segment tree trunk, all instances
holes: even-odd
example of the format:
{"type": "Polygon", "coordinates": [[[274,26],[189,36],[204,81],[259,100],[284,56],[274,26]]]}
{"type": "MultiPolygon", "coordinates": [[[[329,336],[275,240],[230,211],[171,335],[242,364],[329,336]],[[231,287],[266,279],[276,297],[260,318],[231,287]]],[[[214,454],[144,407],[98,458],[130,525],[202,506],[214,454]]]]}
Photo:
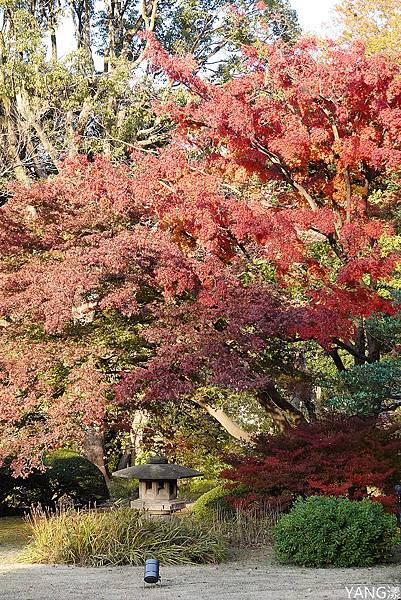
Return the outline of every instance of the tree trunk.
{"type": "Polygon", "coordinates": [[[23,118],[28,123],[28,127],[32,127],[35,131],[41,143],[43,148],[50,158],[55,168],[58,169],[60,165],[55,147],[51,143],[46,133],[40,123],[36,119],[34,114],[30,107],[28,98],[26,92],[23,91],[16,96],[18,111],[23,118]]]}
{"type": "Polygon", "coordinates": [[[111,72],[113,67],[113,63],[115,56],[115,0],[108,0],[106,9],[107,13],[107,30],[108,44],[105,50],[104,55],[104,72],[111,72]]]}
{"type": "Polygon", "coordinates": [[[263,390],[259,391],[256,396],[259,403],[265,410],[268,415],[272,418],[273,422],[281,432],[288,428],[296,426],[301,423],[307,422],[302,412],[286,400],[272,383],[270,384],[266,384],[263,390]]]}
{"type": "Polygon", "coordinates": [[[10,101],[8,99],[3,101],[4,110],[7,135],[7,153],[16,179],[28,186],[30,180],[23,163],[20,157],[19,142],[16,130],[16,126],[12,114],[10,101]]]}
{"type": "Polygon", "coordinates": [[[78,49],[82,49],[89,60],[94,72],[94,65],[91,44],[91,8],[89,0],[82,0],[79,2],[74,3],[73,0],[69,1],[70,6],[74,23],[76,27],[76,36],[78,49]]]}
{"type": "Polygon", "coordinates": [[[380,360],[380,344],[377,339],[376,339],[368,333],[366,334],[367,344],[368,355],[369,361],[370,363],[379,362],[380,360]]]}
{"type": "Polygon", "coordinates": [[[57,43],[56,30],[54,25],[52,23],[50,30],[51,50],[51,57],[54,62],[56,62],[58,58],[57,43]]]}
{"type": "MultiPolygon", "coordinates": [[[[280,431],[296,426],[301,423],[305,423],[306,419],[302,412],[287,401],[274,386],[274,384],[268,384],[265,388],[256,394],[256,399],[270,417],[280,431]]],[[[252,443],[253,439],[253,435],[249,432],[245,430],[221,409],[217,409],[210,405],[207,401],[202,398],[195,396],[191,400],[206,410],[212,417],[216,419],[231,436],[240,441],[248,443],[252,443]]]]}
{"type": "Polygon", "coordinates": [[[28,133],[27,145],[26,145],[29,157],[32,162],[36,177],[40,179],[45,178],[46,174],[45,170],[42,165],[33,144],[30,134],[28,133]]]}
{"type": "Polygon", "coordinates": [[[97,466],[105,477],[107,483],[110,481],[110,475],[105,462],[104,432],[98,431],[92,429],[86,433],[83,445],[83,450],[85,457],[97,466]]]}
{"type": "Polygon", "coordinates": [[[354,359],[355,365],[363,365],[366,361],[365,357],[366,355],[366,340],[364,324],[363,321],[358,328],[356,333],[355,344],[358,356],[355,356],[354,359]]]}
{"type": "Polygon", "coordinates": [[[56,150],[49,140],[43,128],[35,119],[32,123],[32,126],[36,133],[45,151],[48,155],[53,163],[54,167],[59,170],[60,164],[57,154],[56,150]]]}
{"type": "Polygon", "coordinates": [[[144,427],[148,421],[148,416],[144,411],[136,410],[133,417],[131,425],[131,429],[129,434],[130,442],[124,450],[118,462],[117,470],[135,465],[142,449],[144,427]]]}
{"type": "Polygon", "coordinates": [[[68,156],[71,156],[77,153],[77,148],[75,140],[75,133],[74,129],[73,124],[74,115],[72,110],[68,110],[66,114],[65,125],[64,148],[68,156]]]}
{"type": "Polygon", "coordinates": [[[76,135],[80,136],[84,135],[88,120],[90,116],[93,109],[93,105],[92,101],[90,97],[86,97],[83,102],[81,110],[78,119],[76,130],[76,135]]]}

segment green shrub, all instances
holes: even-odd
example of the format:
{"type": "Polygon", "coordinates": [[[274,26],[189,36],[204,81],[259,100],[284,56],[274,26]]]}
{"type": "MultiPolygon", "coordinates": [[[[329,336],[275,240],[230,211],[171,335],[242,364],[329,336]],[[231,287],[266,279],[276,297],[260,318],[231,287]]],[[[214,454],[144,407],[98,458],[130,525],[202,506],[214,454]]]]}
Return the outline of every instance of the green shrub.
{"type": "Polygon", "coordinates": [[[220,518],[234,518],[236,512],[234,507],[227,499],[228,497],[239,494],[241,490],[229,490],[224,486],[220,485],[212,489],[205,493],[197,499],[193,506],[193,513],[198,519],[206,521],[211,521],[217,517],[220,518]]]}
{"type": "Polygon", "coordinates": [[[64,495],[68,496],[74,500],[83,504],[96,503],[101,503],[109,498],[109,493],[105,479],[99,468],[87,459],[73,451],[64,449],[60,449],[48,455],[44,461],[47,468],[45,475],[48,487],[52,493],[52,497],[57,499],[64,495]]]}
{"type": "Polygon", "coordinates": [[[16,480],[12,478],[9,469],[6,467],[2,467],[0,470],[0,515],[7,511],[10,506],[10,501],[12,497],[13,492],[15,488],[16,480]]]}
{"type": "Polygon", "coordinates": [[[188,501],[195,501],[207,492],[213,489],[221,484],[221,480],[215,479],[205,479],[195,479],[183,481],[179,486],[179,497],[184,499],[188,501]]]}
{"type": "Polygon", "coordinates": [[[398,540],[395,516],[385,513],[382,505],[366,499],[358,502],[342,498],[315,496],[304,500],[298,499],[289,513],[281,517],[273,531],[274,548],[276,556],[280,562],[304,566],[317,567],[335,566],[339,567],[370,566],[388,559],[398,540]]]}
{"type": "Polygon", "coordinates": [[[111,498],[115,501],[122,500],[133,500],[138,498],[139,494],[139,481],[135,479],[128,479],[113,477],[109,485],[109,490],[111,498]]]}
{"type": "Polygon", "coordinates": [[[127,508],[122,508],[106,511],[60,511],[52,516],[35,510],[29,519],[32,529],[33,538],[21,559],[26,562],[75,564],[95,566],[108,565],[140,565],[149,557],[157,558],[165,564],[217,563],[225,557],[225,543],[221,535],[204,526],[189,516],[152,519],[136,510],[127,508]]]}
{"type": "Polygon", "coordinates": [[[65,449],[61,449],[48,454],[44,459],[45,472],[35,472],[26,478],[13,478],[9,469],[5,467],[0,470],[0,503],[13,507],[24,506],[39,503],[43,506],[53,506],[62,496],[67,496],[77,503],[86,504],[101,503],[109,498],[109,493],[105,479],[98,467],[88,460],[73,451],[65,449]]]}

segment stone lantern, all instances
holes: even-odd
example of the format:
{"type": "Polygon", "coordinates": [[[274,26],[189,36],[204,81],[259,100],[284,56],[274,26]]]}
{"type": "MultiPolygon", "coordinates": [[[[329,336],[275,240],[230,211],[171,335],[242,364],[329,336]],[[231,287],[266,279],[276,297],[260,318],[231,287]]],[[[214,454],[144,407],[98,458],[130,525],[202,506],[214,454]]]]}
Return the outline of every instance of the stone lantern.
{"type": "Polygon", "coordinates": [[[178,479],[197,477],[202,475],[202,473],[190,468],[185,467],[175,464],[169,464],[165,457],[155,456],[150,458],[146,464],[139,465],[119,470],[113,473],[113,476],[129,479],[139,479],[139,499],[132,502],[130,507],[148,511],[152,514],[168,514],[183,509],[186,505],[185,501],[177,500],[177,483],[178,479]]]}

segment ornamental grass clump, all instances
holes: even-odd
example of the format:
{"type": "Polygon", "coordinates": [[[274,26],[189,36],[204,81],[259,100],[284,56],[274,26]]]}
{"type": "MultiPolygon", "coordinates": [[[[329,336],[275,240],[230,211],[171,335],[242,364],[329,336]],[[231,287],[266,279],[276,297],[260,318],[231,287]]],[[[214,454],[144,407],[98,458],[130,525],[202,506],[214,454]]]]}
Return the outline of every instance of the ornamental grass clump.
{"type": "Polygon", "coordinates": [[[221,533],[227,541],[231,548],[240,548],[261,547],[270,546],[272,539],[272,530],[278,519],[280,514],[278,508],[266,505],[249,507],[245,511],[240,507],[235,507],[233,514],[227,514],[224,510],[220,511],[217,507],[213,517],[213,529],[221,533]]]}
{"type": "Polygon", "coordinates": [[[246,487],[240,486],[231,490],[222,485],[210,490],[199,497],[192,507],[194,517],[202,523],[211,525],[214,531],[220,532],[232,548],[242,548],[260,546],[264,546],[271,543],[272,529],[277,522],[281,512],[280,505],[272,505],[267,502],[241,502],[246,487]]]}
{"type": "Polygon", "coordinates": [[[399,542],[395,516],[384,512],[382,504],[366,499],[359,501],[351,501],[345,498],[315,496],[304,500],[298,499],[289,513],[281,517],[273,531],[274,551],[279,561],[283,563],[312,567],[365,567],[386,561],[399,542]]]}
{"type": "Polygon", "coordinates": [[[32,540],[21,559],[25,562],[75,564],[92,566],[115,565],[142,565],[147,558],[157,558],[164,564],[216,563],[224,559],[226,550],[226,545],[221,535],[202,525],[189,516],[158,518],[150,518],[133,509],[121,508],[103,512],[94,510],[82,511],[71,510],[48,514],[40,510],[33,511],[28,519],[32,530],[32,540]]]}

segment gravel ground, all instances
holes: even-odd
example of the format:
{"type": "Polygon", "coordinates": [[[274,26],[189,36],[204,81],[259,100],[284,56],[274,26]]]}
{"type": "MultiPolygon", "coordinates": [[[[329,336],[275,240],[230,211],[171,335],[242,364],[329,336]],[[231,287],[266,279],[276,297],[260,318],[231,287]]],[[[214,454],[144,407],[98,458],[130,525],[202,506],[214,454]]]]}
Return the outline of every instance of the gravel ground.
{"type": "Polygon", "coordinates": [[[254,563],[232,562],[217,566],[161,567],[162,587],[142,587],[143,568],[131,567],[95,568],[10,564],[0,564],[0,600],[144,600],[319,600],[341,600],[351,598],[385,598],[396,600],[401,597],[393,592],[399,585],[401,590],[401,567],[396,565],[362,569],[304,569],[254,563]],[[376,586],[377,596],[366,595],[365,586],[371,591],[376,586]]]}
{"type": "Polygon", "coordinates": [[[366,569],[312,569],[285,567],[275,564],[270,549],[237,551],[229,562],[216,566],[161,567],[162,587],[148,587],[143,589],[143,568],[127,567],[84,568],[80,567],[37,565],[28,565],[15,562],[27,542],[29,531],[19,518],[0,519],[0,600],[229,600],[347,600],[354,599],[401,600],[401,554],[396,559],[398,564],[366,569]]]}

